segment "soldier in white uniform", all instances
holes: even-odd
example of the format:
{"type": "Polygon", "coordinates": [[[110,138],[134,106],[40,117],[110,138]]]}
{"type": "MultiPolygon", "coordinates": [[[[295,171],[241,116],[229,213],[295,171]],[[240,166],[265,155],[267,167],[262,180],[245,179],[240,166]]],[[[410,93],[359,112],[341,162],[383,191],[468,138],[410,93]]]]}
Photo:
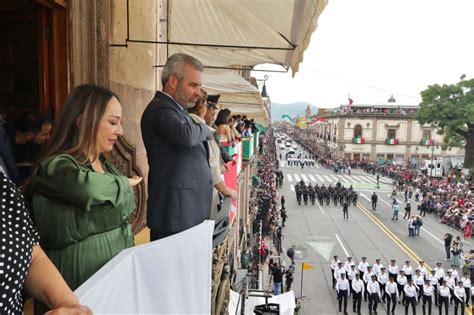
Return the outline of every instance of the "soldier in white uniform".
{"type": "Polygon", "coordinates": [[[423,314],[426,314],[426,304],[428,304],[428,315],[431,315],[433,300],[434,302],[434,297],[435,293],[434,288],[431,283],[430,280],[426,279],[423,287],[422,306],[423,314]]]}
{"type": "Polygon", "coordinates": [[[447,315],[448,313],[449,302],[450,296],[450,290],[448,286],[447,285],[447,281],[445,280],[444,279],[440,287],[439,288],[439,314],[441,315],[442,313],[442,307],[444,303],[445,309],[445,314],[447,315]]]}
{"type": "Polygon", "coordinates": [[[351,287],[353,292],[353,311],[358,313],[359,315],[360,313],[361,307],[362,297],[364,294],[364,283],[360,278],[360,274],[356,273],[351,287]]]}
{"type": "Polygon", "coordinates": [[[458,309],[460,306],[461,314],[462,315],[464,315],[465,304],[466,300],[466,296],[463,284],[463,281],[458,281],[457,285],[454,289],[455,303],[455,308],[454,314],[457,315],[458,313],[458,309]]]}
{"type": "Polygon", "coordinates": [[[391,276],[389,279],[389,281],[386,285],[385,292],[386,290],[387,296],[387,302],[388,300],[387,307],[387,313],[390,309],[390,305],[392,302],[392,306],[391,313],[394,314],[397,303],[399,299],[398,285],[395,281],[395,278],[391,276]]]}

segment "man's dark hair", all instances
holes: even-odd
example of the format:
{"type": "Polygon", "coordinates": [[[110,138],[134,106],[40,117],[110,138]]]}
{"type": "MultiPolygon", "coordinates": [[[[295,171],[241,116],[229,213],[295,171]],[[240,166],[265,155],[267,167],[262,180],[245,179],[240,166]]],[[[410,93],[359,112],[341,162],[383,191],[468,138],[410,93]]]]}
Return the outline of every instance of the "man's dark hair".
{"type": "Polygon", "coordinates": [[[20,115],[16,121],[15,126],[17,130],[23,133],[30,132],[36,134],[40,132],[41,128],[44,124],[48,122],[48,121],[44,115],[37,111],[28,111],[20,115]]]}

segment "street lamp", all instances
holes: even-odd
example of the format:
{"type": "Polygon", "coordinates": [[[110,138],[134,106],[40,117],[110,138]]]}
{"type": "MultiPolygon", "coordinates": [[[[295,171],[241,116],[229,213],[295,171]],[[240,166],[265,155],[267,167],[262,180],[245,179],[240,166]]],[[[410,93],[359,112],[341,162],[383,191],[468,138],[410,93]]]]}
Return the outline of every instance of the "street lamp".
{"type": "Polygon", "coordinates": [[[269,98],[269,96],[266,89],[266,83],[265,83],[269,78],[269,76],[265,74],[263,79],[256,79],[256,81],[263,81],[263,85],[261,93],[262,98],[269,98]]]}

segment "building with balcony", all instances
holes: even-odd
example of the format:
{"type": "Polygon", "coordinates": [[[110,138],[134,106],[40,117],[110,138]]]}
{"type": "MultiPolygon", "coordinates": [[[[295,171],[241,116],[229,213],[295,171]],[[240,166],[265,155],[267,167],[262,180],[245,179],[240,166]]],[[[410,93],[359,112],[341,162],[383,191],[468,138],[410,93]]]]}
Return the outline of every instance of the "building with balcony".
{"type": "Polygon", "coordinates": [[[309,127],[329,150],[330,154],[334,157],[359,161],[364,160],[391,160],[397,163],[408,162],[420,165],[423,161],[443,157],[458,161],[464,156],[464,150],[460,149],[442,150],[443,141],[442,136],[436,133],[436,129],[429,125],[421,125],[415,118],[418,106],[398,105],[391,99],[390,105],[360,105],[342,106],[337,109],[326,112],[323,116],[327,120],[309,127]]]}

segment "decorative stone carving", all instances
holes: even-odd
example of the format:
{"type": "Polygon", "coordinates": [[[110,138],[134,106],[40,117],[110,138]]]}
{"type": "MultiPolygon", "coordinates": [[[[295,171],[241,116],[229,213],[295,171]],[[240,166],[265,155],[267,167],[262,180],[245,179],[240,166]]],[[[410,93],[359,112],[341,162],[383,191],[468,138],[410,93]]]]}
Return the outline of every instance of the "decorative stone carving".
{"type": "MultiPolygon", "coordinates": [[[[134,176],[138,176],[143,177],[143,174],[138,165],[136,158],[136,148],[131,144],[128,141],[123,135],[118,140],[114,149],[107,157],[117,168],[121,170],[123,174],[129,177],[134,176]]],[[[145,227],[146,221],[146,194],[144,181],[142,181],[134,187],[136,207],[130,219],[133,233],[136,234],[145,227]]]]}

